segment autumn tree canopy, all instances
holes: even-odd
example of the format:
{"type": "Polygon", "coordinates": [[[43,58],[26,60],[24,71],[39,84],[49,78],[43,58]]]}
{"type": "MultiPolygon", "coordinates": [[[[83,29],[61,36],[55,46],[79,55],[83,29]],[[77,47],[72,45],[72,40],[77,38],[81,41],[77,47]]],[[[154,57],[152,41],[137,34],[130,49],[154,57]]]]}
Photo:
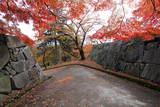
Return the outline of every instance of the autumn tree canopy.
{"type": "Polygon", "coordinates": [[[138,0],[138,3],[137,0],[122,0],[118,3],[120,4],[116,4],[113,8],[112,14],[109,20],[108,21],[108,25],[106,26],[104,26],[95,33],[91,38],[93,38],[105,40],[108,38],[110,38],[116,40],[128,40],[137,37],[144,38],[142,39],[148,40],[152,39],[158,36],[160,36],[160,0],[138,0]],[[133,8],[132,15],[130,18],[127,18],[125,9],[126,11],[125,5],[127,4],[131,7],[129,8],[133,8]],[[119,7],[122,9],[118,9],[118,5],[119,7]]]}
{"type": "Polygon", "coordinates": [[[112,14],[109,19],[110,20],[106,20],[108,24],[104,26],[94,34],[91,38],[102,39],[110,38],[128,40],[134,37],[141,37],[145,39],[151,39],[157,36],[160,32],[160,0],[1,0],[0,3],[0,26],[0,33],[14,35],[18,36],[23,40],[28,43],[32,45],[33,41],[30,41],[28,37],[22,33],[18,27],[17,27],[19,22],[23,22],[28,23],[31,21],[33,21],[34,30],[39,32],[35,35],[37,35],[37,37],[42,37],[43,33],[45,30],[50,28],[50,24],[59,20],[63,15],[62,13],[68,14],[67,20],[76,19],[80,19],[81,17],[79,16],[83,15],[88,7],[92,8],[94,11],[92,12],[103,11],[101,10],[105,11],[108,10],[112,12],[112,14]],[[127,4],[129,8],[135,8],[132,12],[132,16],[128,18],[126,16],[126,6],[127,4]]]}
{"type": "Polygon", "coordinates": [[[76,0],[78,1],[72,0],[1,0],[0,11],[1,18],[0,23],[1,24],[0,29],[0,33],[14,35],[18,36],[24,40],[25,42],[25,39],[29,39],[25,35],[21,33],[20,29],[18,29],[18,22],[22,22],[29,23],[29,21],[33,21],[34,30],[38,31],[37,37],[38,36],[42,36],[44,31],[44,29],[48,29],[50,27],[49,23],[52,22],[56,21],[59,17],[61,17],[59,13],[65,9],[70,15],[70,18],[74,17],[78,17],[81,14],[83,14],[83,10],[85,6],[85,1],[83,0],[76,0]]]}

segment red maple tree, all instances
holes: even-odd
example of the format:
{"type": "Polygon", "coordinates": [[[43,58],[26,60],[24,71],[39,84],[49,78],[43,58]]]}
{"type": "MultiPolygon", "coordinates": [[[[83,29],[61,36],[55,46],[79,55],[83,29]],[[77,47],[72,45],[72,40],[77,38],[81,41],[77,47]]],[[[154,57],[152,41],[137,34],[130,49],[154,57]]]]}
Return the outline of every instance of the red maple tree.
{"type": "Polygon", "coordinates": [[[50,27],[49,22],[53,22],[56,21],[59,16],[59,14],[58,12],[65,8],[69,9],[68,10],[68,14],[71,14],[71,18],[73,17],[77,17],[81,14],[83,14],[83,12],[85,1],[83,0],[78,0],[76,1],[72,0],[1,0],[0,3],[1,3],[0,8],[0,18],[1,16],[0,25],[0,33],[5,34],[17,36],[21,39],[30,44],[31,46],[33,43],[33,42],[30,38],[23,34],[19,28],[17,27],[19,22],[24,22],[28,24],[29,24],[30,20],[34,21],[33,22],[34,30],[38,31],[38,33],[37,37],[42,37],[44,30],[45,29],[49,29],[50,27]]]}
{"type": "Polygon", "coordinates": [[[22,22],[29,23],[31,19],[33,22],[34,30],[38,31],[38,33],[37,37],[39,37],[43,38],[43,35],[44,29],[49,29],[50,27],[50,22],[56,22],[61,16],[60,11],[66,10],[69,15],[69,19],[75,18],[79,19],[79,16],[83,14],[87,6],[90,5],[96,11],[104,10],[108,10],[112,11],[112,14],[109,21],[108,22],[108,26],[104,26],[93,35],[92,38],[100,39],[107,38],[112,38],[116,40],[118,39],[127,40],[128,40],[135,37],[141,37],[145,39],[151,39],[155,37],[159,34],[160,34],[160,0],[140,0],[140,1],[136,8],[133,12],[133,16],[129,19],[125,20],[125,18],[124,3],[129,5],[132,8],[135,4],[135,0],[121,0],[118,5],[121,5],[123,12],[124,13],[119,16],[117,16],[118,11],[114,10],[117,5],[117,3],[113,0],[1,0],[0,3],[1,3],[0,8],[0,33],[18,36],[20,38],[29,44],[32,45],[34,41],[33,41],[28,37],[22,33],[20,29],[17,27],[19,22],[22,22]]]}
{"type": "MultiPolygon", "coordinates": [[[[123,9],[124,15],[123,17],[123,15],[117,19],[115,19],[115,18],[117,14],[114,14],[114,10],[108,22],[109,23],[108,26],[104,26],[95,33],[91,38],[94,39],[105,39],[106,41],[106,38],[116,40],[129,40],[133,38],[138,37],[148,40],[152,39],[158,36],[160,36],[160,0],[140,0],[139,3],[136,8],[133,12],[133,16],[130,18],[129,19],[125,19],[125,12],[123,9]]],[[[122,8],[124,9],[124,2],[131,6],[135,5],[135,1],[133,0],[122,0],[121,3],[122,8]]]]}

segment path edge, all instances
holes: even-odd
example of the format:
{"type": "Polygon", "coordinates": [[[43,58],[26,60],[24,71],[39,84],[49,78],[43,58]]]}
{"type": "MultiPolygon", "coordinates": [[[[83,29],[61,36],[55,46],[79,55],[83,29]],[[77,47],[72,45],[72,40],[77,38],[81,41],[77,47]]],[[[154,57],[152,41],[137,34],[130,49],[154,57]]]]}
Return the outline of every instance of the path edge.
{"type": "Polygon", "coordinates": [[[89,68],[100,71],[104,73],[106,73],[110,75],[111,75],[124,79],[135,83],[142,86],[152,89],[156,91],[159,91],[160,93],[160,85],[157,84],[153,82],[149,81],[146,82],[146,80],[142,78],[134,77],[136,76],[132,77],[134,76],[129,76],[122,74],[118,72],[108,70],[104,69],[91,66],[90,65],[82,64],[74,63],[76,64],[71,64],[57,65],[54,67],[49,68],[44,71],[45,72],[47,72],[49,70],[58,68],[67,66],[76,65],[77,65],[89,68]]]}

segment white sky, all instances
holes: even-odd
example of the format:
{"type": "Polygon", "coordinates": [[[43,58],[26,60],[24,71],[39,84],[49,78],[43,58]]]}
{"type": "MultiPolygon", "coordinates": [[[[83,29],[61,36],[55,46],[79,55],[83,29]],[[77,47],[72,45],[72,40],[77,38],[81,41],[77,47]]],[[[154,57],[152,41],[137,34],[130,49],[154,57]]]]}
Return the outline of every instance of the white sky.
{"type": "Polygon", "coordinates": [[[36,33],[36,31],[33,31],[33,23],[31,21],[30,24],[27,24],[23,22],[24,23],[19,23],[19,26],[18,26],[21,30],[21,32],[28,36],[32,39],[35,40],[35,37],[34,37],[36,33]]]}

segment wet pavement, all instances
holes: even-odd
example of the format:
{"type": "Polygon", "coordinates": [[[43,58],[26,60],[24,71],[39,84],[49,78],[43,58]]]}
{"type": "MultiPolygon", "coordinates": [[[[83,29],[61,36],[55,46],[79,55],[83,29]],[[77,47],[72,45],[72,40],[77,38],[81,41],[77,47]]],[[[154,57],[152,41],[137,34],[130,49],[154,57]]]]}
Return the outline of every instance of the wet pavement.
{"type": "Polygon", "coordinates": [[[42,84],[34,88],[30,91],[27,93],[16,102],[9,105],[7,106],[14,107],[160,107],[160,92],[155,91],[123,79],[113,76],[88,68],[76,65],[68,66],[50,70],[45,73],[48,75],[52,75],[53,77],[42,84]]]}

